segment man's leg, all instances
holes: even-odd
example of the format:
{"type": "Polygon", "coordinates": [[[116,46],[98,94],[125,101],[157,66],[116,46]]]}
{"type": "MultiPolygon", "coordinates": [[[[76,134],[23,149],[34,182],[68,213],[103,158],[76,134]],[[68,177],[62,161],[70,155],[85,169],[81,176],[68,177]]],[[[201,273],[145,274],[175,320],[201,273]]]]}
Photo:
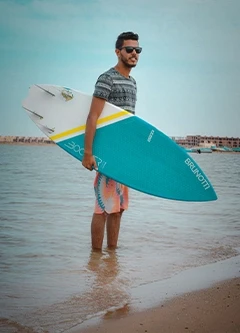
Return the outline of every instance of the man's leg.
{"type": "Polygon", "coordinates": [[[121,218],[123,211],[122,209],[120,212],[116,213],[109,214],[107,218],[107,244],[109,248],[114,249],[117,247],[118,238],[119,234],[121,218]]]}
{"type": "Polygon", "coordinates": [[[91,229],[92,246],[93,250],[101,250],[102,248],[103,241],[105,228],[106,214],[104,213],[100,214],[96,214],[94,213],[92,218],[91,229]]]}

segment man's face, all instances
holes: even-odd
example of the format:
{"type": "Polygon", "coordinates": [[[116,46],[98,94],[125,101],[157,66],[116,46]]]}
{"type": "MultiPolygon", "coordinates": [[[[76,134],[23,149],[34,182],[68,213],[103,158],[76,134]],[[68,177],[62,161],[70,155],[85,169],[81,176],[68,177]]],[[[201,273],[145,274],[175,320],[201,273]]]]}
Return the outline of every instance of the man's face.
{"type": "Polygon", "coordinates": [[[116,50],[118,57],[123,63],[126,67],[132,68],[136,66],[138,61],[139,55],[134,48],[138,48],[137,49],[138,52],[139,45],[138,41],[132,40],[125,40],[121,49],[122,50],[116,50]]]}

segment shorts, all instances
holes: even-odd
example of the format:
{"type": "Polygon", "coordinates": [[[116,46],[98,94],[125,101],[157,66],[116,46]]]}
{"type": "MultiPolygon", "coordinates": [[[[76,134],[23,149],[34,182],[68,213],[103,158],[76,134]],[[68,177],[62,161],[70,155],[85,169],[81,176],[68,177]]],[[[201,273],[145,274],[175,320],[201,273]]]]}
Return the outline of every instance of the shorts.
{"type": "Polygon", "coordinates": [[[94,189],[96,198],[95,205],[94,214],[101,214],[105,212],[109,214],[114,213],[121,212],[119,211],[128,209],[129,194],[129,190],[127,186],[121,184],[97,172],[94,182],[94,189]]]}

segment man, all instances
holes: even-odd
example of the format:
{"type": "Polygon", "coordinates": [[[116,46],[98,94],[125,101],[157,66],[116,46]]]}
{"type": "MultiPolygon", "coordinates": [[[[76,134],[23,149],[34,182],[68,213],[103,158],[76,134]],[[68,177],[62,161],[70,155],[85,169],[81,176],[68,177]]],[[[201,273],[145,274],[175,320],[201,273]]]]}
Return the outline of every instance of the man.
{"type": "MultiPolygon", "coordinates": [[[[132,113],[135,113],[136,95],[137,89],[135,80],[130,75],[131,69],[137,65],[138,59],[142,49],[139,45],[138,40],[138,35],[131,32],[124,32],[117,37],[115,53],[118,59],[117,65],[99,76],[95,86],[92,102],[86,124],[84,153],[82,165],[89,170],[97,169],[96,161],[93,155],[92,149],[96,126],[97,121],[102,112],[104,105],[106,101],[132,113]]],[[[103,242],[105,226],[107,220],[107,243],[108,247],[113,249],[117,247],[118,238],[120,226],[120,222],[123,211],[128,208],[128,188],[97,172],[94,183],[94,187],[96,198],[95,208],[91,225],[92,247],[95,250],[101,250],[103,242]]]]}

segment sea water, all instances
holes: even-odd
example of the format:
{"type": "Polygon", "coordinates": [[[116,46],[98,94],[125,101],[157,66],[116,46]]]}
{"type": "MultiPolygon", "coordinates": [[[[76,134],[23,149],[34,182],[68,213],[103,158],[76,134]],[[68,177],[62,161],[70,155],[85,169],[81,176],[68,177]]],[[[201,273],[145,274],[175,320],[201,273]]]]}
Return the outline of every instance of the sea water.
{"type": "Polygon", "coordinates": [[[85,170],[79,162],[54,145],[45,146],[17,145],[0,145],[0,332],[38,332],[63,332],[101,314],[105,314],[119,308],[127,311],[134,302],[138,288],[167,279],[191,267],[197,267],[236,256],[240,243],[240,154],[225,153],[199,154],[191,155],[207,175],[219,196],[217,201],[201,203],[177,202],[149,196],[130,189],[130,208],[123,215],[120,232],[118,249],[114,252],[107,249],[105,239],[102,253],[91,252],[90,226],[94,204],[93,180],[95,173],[85,170]]]}

